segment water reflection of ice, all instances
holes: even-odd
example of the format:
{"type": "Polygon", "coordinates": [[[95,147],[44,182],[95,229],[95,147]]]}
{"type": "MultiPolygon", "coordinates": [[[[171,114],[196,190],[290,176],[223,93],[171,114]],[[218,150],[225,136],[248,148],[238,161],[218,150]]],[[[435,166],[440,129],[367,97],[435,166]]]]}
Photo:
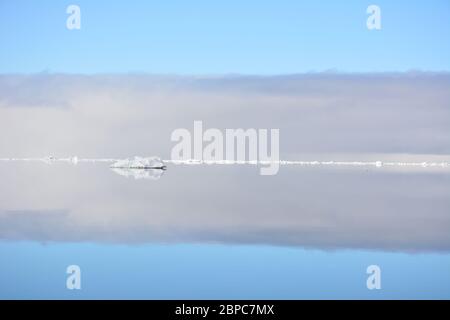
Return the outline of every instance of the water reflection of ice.
{"type": "Polygon", "coordinates": [[[164,170],[160,169],[147,169],[125,168],[117,168],[111,167],[111,170],[118,174],[122,176],[129,177],[134,177],[135,180],[142,179],[157,180],[161,177],[164,172],[164,170]]]}
{"type": "Polygon", "coordinates": [[[162,175],[166,167],[161,159],[157,157],[149,157],[145,158],[136,156],[132,159],[125,159],[119,160],[115,162],[110,166],[113,171],[118,174],[127,177],[134,177],[134,179],[143,179],[158,180],[162,175]]]}

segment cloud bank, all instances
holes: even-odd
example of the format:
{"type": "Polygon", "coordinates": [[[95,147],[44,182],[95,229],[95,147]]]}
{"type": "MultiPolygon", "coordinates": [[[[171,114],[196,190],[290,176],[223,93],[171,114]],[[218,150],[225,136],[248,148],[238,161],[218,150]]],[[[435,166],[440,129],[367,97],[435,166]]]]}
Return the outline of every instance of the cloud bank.
{"type": "Polygon", "coordinates": [[[188,77],[136,75],[102,75],[94,76],[46,74],[34,75],[0,75],[0,157],[22,157],[49,155],[64,156],[71,154],[87,157],[125,157],[136,154],[152,154],[167,158],[170,154],[170,133],[178,127],[192,130],[193,120],[202,120],[206,127],[224,128],[280,128],[281,155],[305,153],[373,153],[450,154],[450,75],[445,73],[365,74],[329,74],[328,73],[265,77],[256,76],[188,77]]]}

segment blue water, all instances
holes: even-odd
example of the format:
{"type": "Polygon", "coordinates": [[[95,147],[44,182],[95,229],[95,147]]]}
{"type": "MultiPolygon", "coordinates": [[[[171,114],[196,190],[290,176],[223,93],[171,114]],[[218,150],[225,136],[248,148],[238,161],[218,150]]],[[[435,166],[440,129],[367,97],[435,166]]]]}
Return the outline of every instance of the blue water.
{"type": "Polygon", "coordinates": [[[350,298],[373,299],[441,299],[450,297],[450,256],[446,254],[414,254],[392,253],[353,250],[336,252],[267,246],[207,245],[143,245],[137,246],[81,244],[40,244],[25,242],[21,243],[1,243],[0,249],[3,259],[0,268],[0,298],[21,298],[42,299],[52,298],[75,299],[121,298],[148,299],[344,299],[350,298]],[[368,290],[366,286],[366,267],[372,264],[379,265],[382,271],[381,290],[368,290]],[[77,263],[81,269],[81,290],[67,290],[66,285],[66,266],[77,263]]]}
{"type": "Polygon", "coordinates": [[[345,299],[349,298],[378,299],[382,298],[411,299],[450,298],[450,263],[448,225],[448,174],[332,169],[282,168],[277,176],[266,178],[258,175],[257,167],[170,166],[159,180],[136,180],[117,175],[104,165],[82,164],[77,166],[11,163],[2,166],[2,206],[10,209],[0,212],[0,298],[52,298],[75,299],[81,298],[192,299],[345,299]],[[81,290],[67,290],[66,285],[66,267],[77,264],[81,270],[81,290]],[[366,285],[368,265],[378,265],[381,269],[381,290],[369,290],[366,285]],[[28,182],[27,177],[33,177],[35,182],[46,181],[42,188],[28,182]]]}

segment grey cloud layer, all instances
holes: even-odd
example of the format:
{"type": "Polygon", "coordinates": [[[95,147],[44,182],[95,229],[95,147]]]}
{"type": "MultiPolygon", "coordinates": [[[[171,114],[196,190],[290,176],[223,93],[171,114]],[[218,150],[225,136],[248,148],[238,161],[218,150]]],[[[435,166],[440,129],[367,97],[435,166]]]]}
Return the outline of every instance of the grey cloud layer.
{"type": "Polygon", "coordinates": [[[321,74],[262,77],[253,76],[193,77],[131,75],[90,76],[70,75],[0,75],[0,124],[2,132],[0,139],[1,156],[28,156],[77,154],[81,156],[126,156],[134,154],[155,154],[167,157],[170,153],[170,132],[179,127],[192,128],[193,120],[203,120],[206,127],[229,128],[279,128],[281,132],[281,154],[344,152],[450,154],[450,74],[408,73],[404,74],[347,75],[321,74]]]}

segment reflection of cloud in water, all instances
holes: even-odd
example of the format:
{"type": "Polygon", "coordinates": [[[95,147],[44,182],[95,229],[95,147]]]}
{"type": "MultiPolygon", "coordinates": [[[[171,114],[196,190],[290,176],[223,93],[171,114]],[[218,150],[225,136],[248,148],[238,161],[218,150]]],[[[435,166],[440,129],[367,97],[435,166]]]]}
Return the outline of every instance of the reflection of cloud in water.
{"type": "Polygon", "coordinates": [[[146,169],[126,168],[111,168],[111,170],[118,174],[122,176],[128,177],[132,177],[137,180],[140,179],[145,179],[156,180],[160,179],[160,178],[164,172],[164,170],[160,169],[146,169]]]}
{"type": "Polygon", "coordinates": [[[450,200],[448,196],[450,174],[446,171],[392,171],[375,168],[334,168],[287,166],[275,176],[267,177],[259,176],[256,168],[247,166],[169,166],[170,173],[156,183],[137,183],[129,179],[117,179],[100,165],[69,166],[62,164],[50,167],[43,164],[12,163],[7,166],[0,166],[2,198],[0,205],[0,238],[11,240],[112,243],[136,244],[153,242],[174,243],[263,244],[329,249],[355,248],[413,252],[418,251],[450,251],[450,200]],[[66,208],[44,214],[45,210],[32,211],[35,208],[66,208]],[[34,184],[28,183],[32,176],[34,184]]]}

